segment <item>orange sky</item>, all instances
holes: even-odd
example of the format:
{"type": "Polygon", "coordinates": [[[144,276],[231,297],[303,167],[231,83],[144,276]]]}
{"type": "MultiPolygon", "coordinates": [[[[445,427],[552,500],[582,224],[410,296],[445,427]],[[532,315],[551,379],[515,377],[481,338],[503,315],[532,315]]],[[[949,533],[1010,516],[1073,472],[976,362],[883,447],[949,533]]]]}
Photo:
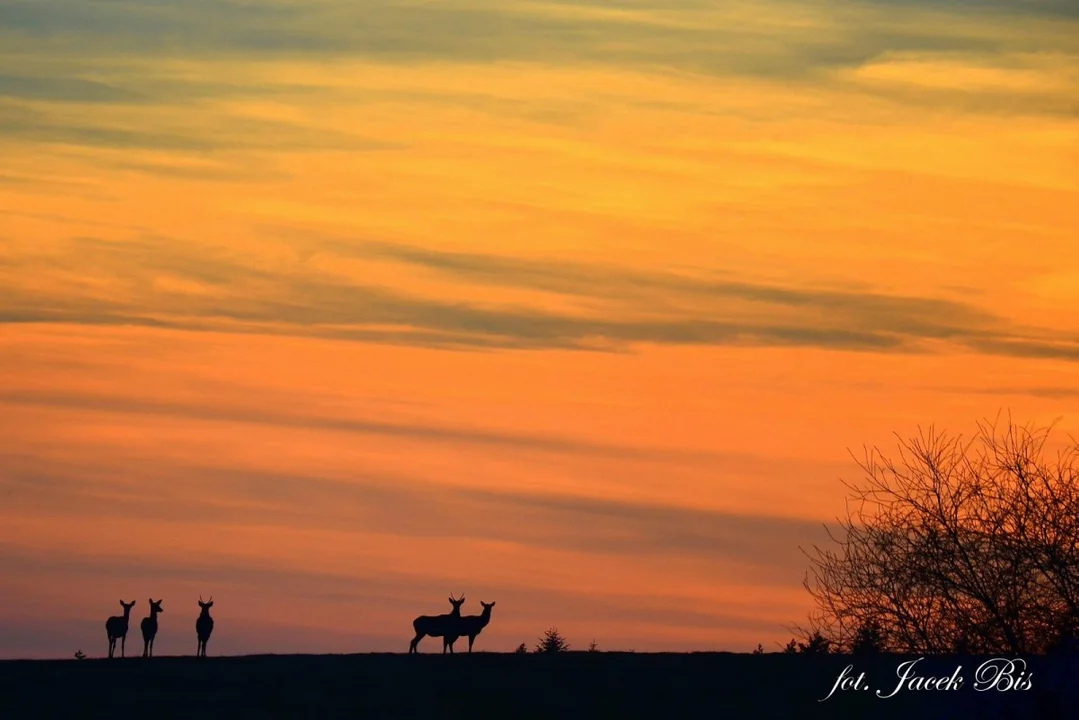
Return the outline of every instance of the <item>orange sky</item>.
{"type": "Polygon", "coordinates": [[[478,648],[506,651],[556,625],[577,648],[740,650],[783,642],[808,609],[799,547],[820,540],[858,469],[847,452],[931,425],[962,433],[997,410],[1079,434],[1079,120],[1079,11],[1067,1],[1031,3],[888,0],[830,5],[806,2],[466,2],[206,0],[157,4],[0,0],[0,658],[105,653],[104,619],[135,598],[134,619],[163,598],[159,654],[193,653],[197,595],[215,596],[213,653],[405,651],[413,616],[447,611],[450,592],[498,605],[478,648]]]}

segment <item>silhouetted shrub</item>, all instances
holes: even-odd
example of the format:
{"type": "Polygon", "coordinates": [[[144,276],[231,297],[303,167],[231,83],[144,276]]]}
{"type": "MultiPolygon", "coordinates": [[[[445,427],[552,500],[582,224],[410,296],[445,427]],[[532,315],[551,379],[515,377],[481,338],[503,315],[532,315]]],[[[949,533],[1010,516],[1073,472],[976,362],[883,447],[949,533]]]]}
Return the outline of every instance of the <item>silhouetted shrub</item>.
{"type": "Polygon", "coordinates": [[[764,653],[763,644],[758,643],[757,647],[752,651],[752,654],[757,655],[765,654],[764,653]]]}
{"type": "Polygon", "coordinates": [[[786,654],[794,654],[799,651],[798,642],[793,638],[784,646],[783,651],[786,654]]]}
{"type": "Polygon", "coordinates": [[[816,631],[809,636],[808,642],[798,642],[798,652],[802,654],[826,654],[830,652],[832,643],[822,635],[820,631],[816,631]]]}
{"type": "Polygon", "coordinates": [[[598,652],[598,646],[594,638],[590,643],[588,647],[588,651],[591,652],[598,652]]]}
{"type": "Polygon", "coordinates": [[[514,651],[515,654],[526,654],[528,651],[526,644],[523,641],[514,651]]]}
{"type": "Polygon", "coordinates": [[[1071,655],[1079,652],[1079,638],[1077,635],[1075,624],[1070,618],[1066,618],[1061,621],[1060,626],[1057,630],[1053,639],[1047,649],[1047,653],[1058,655],[1066,654],[1071,655]]]}
{"type": "Polygon", "coordinates": [[[86,656],[81,649],[78,649],[74,655],[75,659],[80,660],[82,660],[86,658],[86,656]]]}
{"type": "Polygon", "coordinates": [[[556,628],[553,627],[546,631],[544,635],[540,640],[535,649],[535,653],[548,653],[563,652],[568,650],[570,646],[560,634],[556,628]]]}
{"type": "Polygon", "coordinates": [[[851,643],[850,649],[851,653],[860,656],[875,655],[884,651],[885,645],[884,636],[878,624],[871,621],[862,624],[858,629],[851,643]]]}

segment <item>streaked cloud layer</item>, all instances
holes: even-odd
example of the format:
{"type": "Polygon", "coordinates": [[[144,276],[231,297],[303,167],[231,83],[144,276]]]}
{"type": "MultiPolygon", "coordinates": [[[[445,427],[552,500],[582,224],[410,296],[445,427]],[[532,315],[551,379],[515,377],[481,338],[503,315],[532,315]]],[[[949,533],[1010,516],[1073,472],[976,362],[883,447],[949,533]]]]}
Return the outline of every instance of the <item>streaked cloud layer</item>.
{"type": "MultiPolygon", "coordinates": [[[[435,610],[449,591],[500,603],[487,647],[507,650],[556,623],[578,643],[612,647],[741,649],[784,639],[783,625],[804,613],[799,546],[821,538],[820,523],[840,513],[851,448],[932,422],[959,430],[1004,405],[1026,419],[1066,418],[1079,390],[1079,9],[1064,1],[648,2],[164,0],[0,0],[0,409],[0,652],[21,657],[97,653],[98,619],[114,612],[117,597],[161,596],[183,616],[188,596],[215,594],[230,621],[221,652],[400,650],[411,616],[435,610]]],[[[190,652],[178,629],[161,651],[190,652]]]]}

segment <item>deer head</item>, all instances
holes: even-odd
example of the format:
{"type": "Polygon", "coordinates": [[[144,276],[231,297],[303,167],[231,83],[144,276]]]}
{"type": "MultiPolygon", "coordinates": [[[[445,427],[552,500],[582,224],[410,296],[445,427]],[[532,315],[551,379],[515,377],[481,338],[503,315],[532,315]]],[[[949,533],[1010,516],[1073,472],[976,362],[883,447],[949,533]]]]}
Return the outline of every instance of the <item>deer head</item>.
{"type": "Polygon", "coordinates": [[[163,600],[153,601],[151,597],[149,600],[151,614],[163,612],[163,609],[161,608],[161,604],[163,600]]]}
{"type": "Polygon", "coordinates": [[[199,607],[202,609],[204,613],[208,611],[212,607],[214,603],[213,604],[212,595],[208,602],[204,602],[200,596],[198,603],[199,607]]]}
{"type": "Polygon", "coordinates": [[[484,613],[489,613],[496,603],[493,600],[490,604],[482,601],[480,601],[481,607],[482,605],[484,613]]]}
{"type": "Polygon", "coordinates": [[[465,601],[465,597],[463,595],[460,599],[455,599],[452,594],[449,597],[449,601],[453,607],[453,612],[459,614],[461,607],[465,601]]]}
{"type": "Polygon", "coordinates": [[[122,599],[119,601],[125,612],[126,613],[130,612],[131,609],[135,606],[137,601],[133,601],[129,603],[125,603],[122,599]]]}

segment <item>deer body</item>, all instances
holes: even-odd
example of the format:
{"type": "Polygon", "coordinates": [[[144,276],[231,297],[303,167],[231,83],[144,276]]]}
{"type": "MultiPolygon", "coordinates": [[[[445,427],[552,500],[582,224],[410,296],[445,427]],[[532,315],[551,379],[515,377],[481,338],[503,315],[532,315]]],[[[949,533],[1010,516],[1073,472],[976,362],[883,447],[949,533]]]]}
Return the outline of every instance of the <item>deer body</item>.
{"type": "Polygon", "coordinates": [[[144,650],[143,657],[152,657],[153,646],[158,628],[157,614],[164,611],[161,607],[162,599],[155,602],[149,598],[150,608],[150,616],[142,620],[141,625],[141,629],[144,641],[144,650]]]}
{"type": "Polygon", "coordinates": [[[410,645],[409,654],[418,653],[417,644],[426,636],[443,637],[443,655],[448,648],[451,655],[453,651],[453,644],[459,636],[458,625],[461,618],[460,609],[466,598],[454,599],[451,595],[449,601],[453,607],[452,613],[435,616],[419,616],[412,622],[416,634],[410,645]]]}
{"type": "Polygon", "coordinates": [[[206,657],[206,644],[213,630],[214,622],[209,612],[213,604],[212,596],[209,602],[203,602],[200,597],[199,602],[200,614],[196,621],[196,628],[198,643],[196,657],[206,657]]]}
{"type": "Polygon", "coordinates": [[[121,646],[122,658],[125,654],[126,639],[129,623],[129,617],[131,609],[135,606],[136,602],[126,603],[120,599],[120,603],[123,608],[124,612],[123,616],[113,616],[108,618],[106,622],[106,629],[109,642],[109,646],[108,657],[113,659],[115,646],[117,639],[121,640],[121,646]]]}
{"type": "MultiPolygon", "coordinates": [[[[490,621],[492,609],[496,602],[486,603],[481,600],[481,605],[483,609],[481,614],[477,616],[465,616],[461,617],[458,626],[458,637],[468,637],[469,643],[469,648],[468,652],[471,653],[475,639],[490,621]]],[[[452,641],[451,643],[451,653],[452,651],[452,641]]]]}

